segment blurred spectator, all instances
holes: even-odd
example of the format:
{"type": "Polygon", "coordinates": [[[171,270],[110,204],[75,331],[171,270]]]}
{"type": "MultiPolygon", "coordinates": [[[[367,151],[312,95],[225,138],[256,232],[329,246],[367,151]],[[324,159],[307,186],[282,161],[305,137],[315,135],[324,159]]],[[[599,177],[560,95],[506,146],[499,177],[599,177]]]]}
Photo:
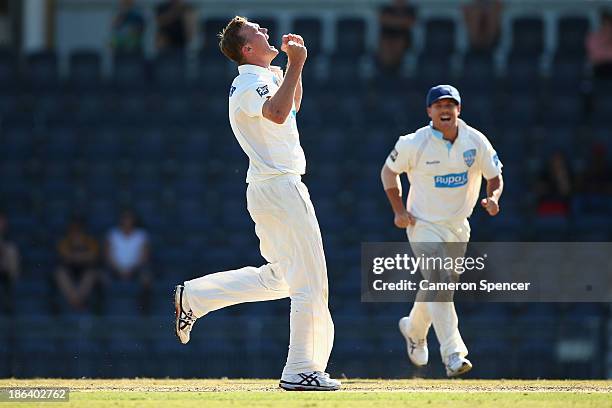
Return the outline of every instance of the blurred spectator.
{"type": "Polygon", "coordinates": [[[596,196],[612,196],[612,168],[608,162],[606,146],[602,143],[597,143],[592,146],[591,156],[587,162],[587,166],[580,180],[580,191],[586,194],[596,196]]]}
{"type": "Polygon", "coordinates": [[[98,281],[99,276],[97,271],[99,256],[99,246],[96,240],[85,232],[83,222],[79,219],[74,219],[69,225],[65,236],[59,241],[58,248],[60,263],[55,275],[56,284],[68,303],[76,310],[82,310],[87,307],[93,289],[98,281]]]}
{"type": "Polygon", "coordinates": [[[142,53],[143,41],[143,36],[145,24],[142,14],[134,4],[134,0],[120,0],[119,9],[113,20],[111,38],[111,47],[117,53],[142,53]]]}
{"type": "Polygon", "coordinates": [[[596,78],[605,79],[612,79],[612,11],[607,10],[601,13],[601,24],[599,29],[589,34],[586,40],[586,45],[589,61],[593,69],[593,73],[596,78]]]}
{"type": "Polygon", "coordinates": [[[13,310],[12,306],[13,294],[13,286],[20,273],[20,262],[18,249],[15,244],[8,240],[7,236],[8,228],[8,221],[6,215],[0,211],[0,311],[9,311],[13,310]]]}
{"type": "Polygon", "coordinates": [[[391,3],[381,8],[379,14],[380,38],[378,59],[381,66],[384,70],[391,71],[397,70],[401,65],[405,52],[411,45],[411,32],[415,18],[415,9],[403,0],[393,0],[391,3]]]}
{"type": "Polygon", "coordinates": [[[547,216],[551,215],[560,216],[568,216],[570,207],[570,201],[573,189],[572,182],[572,174],[565,155],[562,152],[558,151],[552,154],[549,159],[546,166],[541,173],[538,179],[536,187],[536,192],[538,200],[537,207],[537,214],[540,216],[547,216]]]}
{"type": "Polygon", "coordinates": [[[185,48],[194,36],[196,24],[196,17],[193,8],[182,0],[170,0],[159,4],[156,8],[156,19],[158,28],[157,31],[156,42],[158,50],[180,50],[185,48]]]}
{"type": "Polygon", "coordinates": [[[148,236],[145,230],[137,226],[137,221],[135,216],[129,209],[122,213],[119,226],[112,229],[107,236],[106,253],[107,263],[113,276],[123,281],[137,279],[142,286],[141,306],[146,310],[148,309],[150,291],[152,283],[152,279],[149,268],[149,245],[148,236]]]}
{"type": "Polygon", "coordinates": [[[472,0],[472,2],[463,6],[463,13],[466,26],[468,33],[471,49],[477,51],[490,51],[496,45],[500,35],[501,14],[503,6],[501,0],[472,0]]]}

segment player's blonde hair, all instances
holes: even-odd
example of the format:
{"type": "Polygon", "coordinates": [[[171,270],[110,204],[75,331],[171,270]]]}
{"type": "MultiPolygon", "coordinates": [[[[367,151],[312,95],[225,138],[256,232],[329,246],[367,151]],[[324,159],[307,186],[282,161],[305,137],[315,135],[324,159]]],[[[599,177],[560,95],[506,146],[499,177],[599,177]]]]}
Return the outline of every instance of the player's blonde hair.
{"type": "Polygon", "coordinates": [[[248,21],[247,17],[235,16],[218,35],[219,41],[219,46],[224,55],[231,60],[239,64],[242,64],[244,59],[242,52],[242,48],[246,43],[246,39],[241,34],[241,30],[248,21]]]}

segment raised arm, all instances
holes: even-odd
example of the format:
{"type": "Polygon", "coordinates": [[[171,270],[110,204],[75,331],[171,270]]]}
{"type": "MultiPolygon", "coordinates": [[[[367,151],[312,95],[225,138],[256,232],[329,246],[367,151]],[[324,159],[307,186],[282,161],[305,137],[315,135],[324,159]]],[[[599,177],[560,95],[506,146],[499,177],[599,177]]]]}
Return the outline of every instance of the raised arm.
{"type": "Polygon", "coordinates": [[[288,64],[284,79],[281,85],[276,93],[264,103],[262,110],[263,116],[275,123],[280,124],[284,123],[291,111],[295,102],[298,85],[300,89],[299,94],[301,103],[301,74],[307,55],[307,51],[306,47],[294,41],[287,41],[287,43],[283,42],[281,49],[287,53],[288,59],[288,64]]]}

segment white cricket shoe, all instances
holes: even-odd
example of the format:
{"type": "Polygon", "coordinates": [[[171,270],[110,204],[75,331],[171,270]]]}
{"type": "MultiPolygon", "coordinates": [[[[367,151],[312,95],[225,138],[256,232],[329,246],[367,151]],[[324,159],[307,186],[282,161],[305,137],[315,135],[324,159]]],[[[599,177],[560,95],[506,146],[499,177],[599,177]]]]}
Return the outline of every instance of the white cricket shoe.
{"type": "Polygon", "coordinates": [[[407,345],[407,351],[409,359],[414,365],[419,367],[427,365],[428,361],[428,350],[427,343],[425,338],[417,339],[410,337],[410,324],[409,317],[405,317],[399,320],[399,329],[406,341],[407,345]]]}
{"type": "Polygon", "coordinates": [[[176,285],[174,296],[175,310],[175,333],[179,340],[183,344],[187,344],[190,339],[190,332],[196,320],[184,294],[185,289],[183,285],[176,285]]]}
{"type": "Polygon", "coordinates": [[[330,378],[329,374],[321,371],[314,371],[316,372],[293,374],[283,376],[280,381],[279,386],[281,388],[288,391],[334,391],[340,389],[341,385],[340,381],[330,378]]]}
{"type": "Polygon", "coordinates": [[[449,356],[448,362],[446,366],[446,373],[448,377],[456,377],[465,373],[472,369],[472,363],[466,358],[461,356],[460,353],[454,353],[449,356]]]}

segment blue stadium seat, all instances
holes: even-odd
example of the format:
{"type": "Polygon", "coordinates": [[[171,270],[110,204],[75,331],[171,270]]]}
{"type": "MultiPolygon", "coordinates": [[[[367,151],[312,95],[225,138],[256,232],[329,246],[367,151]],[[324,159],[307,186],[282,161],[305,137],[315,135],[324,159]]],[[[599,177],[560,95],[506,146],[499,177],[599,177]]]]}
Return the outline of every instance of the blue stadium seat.
{"type": "Polygon", "coordinates": [[[101,79],[101,60],[100,56],[96,50],[89,50],[83,49],[81,50],[77,50],[71,53],[69,62],[70,66],[70,82],[76,87],[83,89],[90,89],[100,87],[101,79]]]}
{"type": "Polygon", "coordinates": [[[18,127],[12,127],[4,129],[0,138],[0,161],[16,160],[25,161],[33,158],[36,151],[35,148],[35,136],[34,129],[30,126],[18,127]]]}
{"type": "Polygon", "coordinates": [[[137,55],[117,55],[114,57],[113,68],[113,80],[115,85],[123,89],[128,88],[139,88],[144,86],[147,81],[147,69],[144,57],[137,55]]]}
{"type": "Polygon", "coordinates": [[[0,51],[0,85],[4,88],[9,88],[17,86],[19,82],[19,78],[18,59],[16,52],[12,49],[2,48],[0,51]]]}
{"type": "Polygon", "coordinates": [[[186,56],[181,50],[177,52],[166,52],[156,56],[152,64],[152,71],[154,80],[159,87],[176,89],[182,87],[187,83],[186,56]]]}
{"type": "Polygon", "coordinates": [[[54,51],[40,51],[27,55],[26,60],[26,77],[30,84],[38,89],[43,88],[51,88],[57,85],[59,81],[58,66],[57,56],[54,51]]]}
{"type": "MultiPolygon", "coordinates": [[[[337,20],[336,25],[336,41],[334,54],[348,56],[354,56],[352,57],[363,55],[366,50],[366,24],[365,20],[358,18],[347,17],[337,20]]],[[[336,59],[334,59],[334,69],[331,71],[335,71],[336,63],[336,59]]]]}
{"type": "Polygon", "coordinates": [[[316,56],[320,54],[322,50],[322,40],[323,36],[322,31],[322,24],[320,19],[313,17],[302,17],[294,19],[292,32],[299,34],[303,37],[308,49],[309,56],[316,56]]]}
{"type": "Polygon", "coordinates": [[[425,42],[424,49],[426,53],[439,56],[451,56],[455,51],[456,25],[454,20],[446,18],[433,18],[428,20],[425,25],[425,42]]]}
{"type": "Polygon", "coordinates": [[[512,25],[512,53],[529,56],[536,56],[541,55],[544,49],[544,23],[541,17],[532,16],[530,17],[519,17],[513,20],[512,25]]]}
{"type": "Polygon", "coordinates": [[[72,162],[78,158],[78,140],[76,132],[74,128],[69,126],[64,127],[56,127],[46,130],[43,134],[44,140],[42,146],[41,158],[56,163],[68,163],[72,162]]]}
{"type": "Polygon", "coordinates": [[[585,39],[589,31],[590,23],[588,17],[578,16],[567,16],[560,18],[557,29],[558,43],[557,55],[569,55],[579,59],[583,59],[585,52],[585,39]]]}

